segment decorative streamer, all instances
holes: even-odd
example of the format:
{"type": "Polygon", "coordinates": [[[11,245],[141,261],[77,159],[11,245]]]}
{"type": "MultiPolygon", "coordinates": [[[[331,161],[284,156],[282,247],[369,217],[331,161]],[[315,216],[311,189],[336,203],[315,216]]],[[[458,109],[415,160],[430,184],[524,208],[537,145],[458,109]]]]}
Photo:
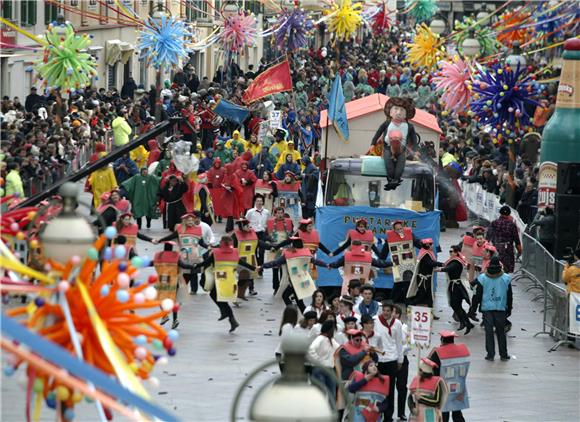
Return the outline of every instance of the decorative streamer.
{"type": "Polygon", "coordinates": [[[407,0],[406,7],[410,8],[409,15],[415,19],[417,24],[419,24],[431,20],[438,10],[438,7],[435,0],[407,0]]]}
{"type": "Polygon", "coordinates": [[[497,39],[500,43],[508,47],[512,47],[515,42],[519,42],[520,45],[531,39],[533,30],[528,28],[523,29],[519,28],[524,23],[532,16],[528,11],[518,10],[520,11],[507,11],[500,16],[498,22],[494,26],[498,32],[497,39]]]}
{"type": "Polygon", "coordinates": [[[362,23],[362,3],[356,3],[353,5],[351,0],[337,0],[332,5],[332,11],[328,20],[328,28],[329,32],[334,33],[338,40],[347,40],[356,34],[356,31],[362,23]]]}
{"type": "Polygon", "coordinates": [[[168,16],[163,16],[158,19],[148,18],[146,24],[140,32],[139,39],[139,45],[140,57],[152,63],[156,68],[177,66],[180,60],[188,55],[185,46],[185,38],[193,36],[185,26],[184,22],[168,16]]]}
{"type": "Polygon", "coordinates": [[[525,127],[530,123],[530,118],[525,108],[539,104],[533,99],[539,93],[538,84],[532,79],[536,76],[525,75],[519,64],[516,69],[505,67],[498,63],[487,69],[478,69],[472,88],[474,95],[471,104],[471,110],[481,125],[490,125],[496,134],[499,141],[506,137],[512,138],[518,136],[522,136],[525,132],[525,127]]]}
{"type": "Polygon", "coordinates": [[[405,44],[408,48],[407,56],[404,60],[404,62],[409,63],[413,69],[417,69],[420,67],[424,67],[430,70],[434,69],[439,61],[445,58],[445,52],[442,39],[440,38],[438,34],[434,34],[426,24],[422,24],[416,28],[416,32],[412,43],[405,44]]]}
{"type": "Polygon", "coordinates": [[[275,38],[277,46],[284,51],[294,51],[306,47],[308,44],[308,37],[313,26],[313,23],[305,11],[296,8],[295,10],[287,11],[280,16],[278,25],[276,25],[275,38]]]}
{"type": "Polygon", "coordinates": [[[388,32],[391,26],[390,11],[385,2],[379,7],[379,11],[373,16],[371,26],[374,33],[381,34],[388,32]]]}
{"type": "Polygon", "coordinates": [[[451,61],[443,61],[439,63],[440,70],[438,71],[433,79],[437,89],[443,91],[441,99],[447,109],[455,112],[459,112],[466,109],[470,101],[472,77],[469,65],[458,56],[454,56],[451,61]]]}
{"type": "Polygon", "coordinates": [[[90,85],[92,77],[97,75],[96,64],[93,58],[90,54],[81,52],[81,50],[85,50],[91,45],[91,40],[88,34],[79,35],[75,34],[73,26],[67,23],[58,25],[49,24],[45,36],[48,43],[44,50],[44,57],[36,62],[35,67],[46,85],[72,91],[90,85]]]}

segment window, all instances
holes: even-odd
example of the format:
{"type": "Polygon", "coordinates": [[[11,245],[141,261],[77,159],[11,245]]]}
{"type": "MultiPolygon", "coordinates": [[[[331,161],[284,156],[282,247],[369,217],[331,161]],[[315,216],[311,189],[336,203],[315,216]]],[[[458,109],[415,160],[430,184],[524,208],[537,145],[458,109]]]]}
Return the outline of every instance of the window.
{"type": "Polygon", "coordinates": [[[117,63],[113,64],[115,65],[109,65],[107,69],[107,88],[109,89],[116,88],[117,82],[117,63]]]}
{"type": "Polygon", "coordinates": [[[45,24],[47,25],[56,20],[59,13],[59,7],[56,5],[49,3],[44,2],[45,20],[45,24]]]}
{"type": "Polygon", "coordinates": [[[22,0],[20,3],[21,7],[20,14],[20,18],[21,26],[33,26],[36,24],[37,12],[37,4],[36,0],[22,0]]]}
{"type": "Polygon", "coordinates": [[[2,1],[2,17],[10,21],[13,17],[13,1],[11,0],[6,0],[2,1]]]}

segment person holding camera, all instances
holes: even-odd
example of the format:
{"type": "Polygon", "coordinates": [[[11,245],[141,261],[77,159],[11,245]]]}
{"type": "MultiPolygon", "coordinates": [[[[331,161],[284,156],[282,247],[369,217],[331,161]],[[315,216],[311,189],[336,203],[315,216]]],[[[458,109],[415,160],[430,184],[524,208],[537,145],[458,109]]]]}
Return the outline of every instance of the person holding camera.
{"type": "Polygon", "coordinates": [[[530,226],[530,230],[538,226],[537,238],[547,251],[552,254],[554,249],[555,229],[555,217],[553,207],[547,207],[538,213],[530,226]]]}

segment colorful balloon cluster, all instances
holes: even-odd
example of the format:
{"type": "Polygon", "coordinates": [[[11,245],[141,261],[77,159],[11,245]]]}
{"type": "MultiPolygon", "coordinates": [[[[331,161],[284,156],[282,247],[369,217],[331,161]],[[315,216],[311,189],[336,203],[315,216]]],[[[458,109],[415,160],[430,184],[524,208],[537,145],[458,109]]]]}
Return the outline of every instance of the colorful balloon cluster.
{"type": "Polygon", "coordinates": [[[347,40],[356,34],[356,31],[362,23],[362,4],[357,2],[353,5],[352,0],[338,0],[331,4],[330,18],[328,20],[328,30],[334,33],[339,40],[347,40]]]}
{"type": "Polygon", "coordinates": [[[407,44],[408,50],[407,56],[404,61],[410,64],[413,69],[424,67],[430,70],[434,69],[439,61],[445,58],[445,50],[443,46],[443,41],[438,34],[433,33],[429,27],[425,24],[416,27],[416,33],[413,39],[413,42],[407,44]]]}
{"type": "Polygon", "coordinates": [[[91,45],[91,38],[88,34],[76,35],[73,28],[69,23],[59,24],[52,23],[48,26],[45,36],[48,43],[44,49],[43,58],[37,61],[34,66],[44,81],[45,85],[67,91],[72,91],[90,85],[92,77],[97,75],[95,59],[85,50],[91,45]]]}
{"type": "Polygon", "coordinates": [[[534,76],[525,74],[525,68],[504,66],[500,63],[496,63],[486,69],[478,70],[472,85],[473,99],[470,105],[471,111],[479,121],[480,125],[491,126],[499,141],[505,137],[510,138],[524,135],[526,127],[530,121],[530,117],[527,112],[528,107],[534,108],[538,103],[533,98],[539,94],[538,84],[534,80],[534,76]]]}
{"type": "Polygon", "coordinates": [[[187,29],[183,21],[167,16],[162,16],[159,18],[148,18],[139,35],[139,49],[141,58],[153,63],[155,68],[176,66],[182,58],[186,57],[188,52],[185,46],[186,39],[191,38],[192,34],[187,29]]]}
{"type": "Polygon", "coordinates": [[[305,11],[296,8],[292,10],[284,12],[279,18],[275,35],[276,45],[284,51],[294,51],[306,47],[308,44],[308,37],[313,26],[313,22],[305,11]]]}
{"type": "Polygon", "coordinates": [[[223,28],[221,34],[221,38],[224,50],[234,53],[240,53],[247,47],[251,47],[255,44],[257,36],[257,20],[254,14],[246,11],[237,10],[237,12],[225,17],[223,28]]]}

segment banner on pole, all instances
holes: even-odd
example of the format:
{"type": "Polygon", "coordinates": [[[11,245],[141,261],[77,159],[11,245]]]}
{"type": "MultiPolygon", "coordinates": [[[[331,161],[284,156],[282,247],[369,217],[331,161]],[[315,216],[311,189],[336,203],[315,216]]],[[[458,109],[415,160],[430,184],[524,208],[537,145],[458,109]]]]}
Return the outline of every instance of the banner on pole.
{"type": "Polygon", "coordinates": [[[432,318],[432,308],[420,306],[410,306],[410,340],[411,344],[416,345],[417,347],[426,349],[430,347],[432,318]]]}

